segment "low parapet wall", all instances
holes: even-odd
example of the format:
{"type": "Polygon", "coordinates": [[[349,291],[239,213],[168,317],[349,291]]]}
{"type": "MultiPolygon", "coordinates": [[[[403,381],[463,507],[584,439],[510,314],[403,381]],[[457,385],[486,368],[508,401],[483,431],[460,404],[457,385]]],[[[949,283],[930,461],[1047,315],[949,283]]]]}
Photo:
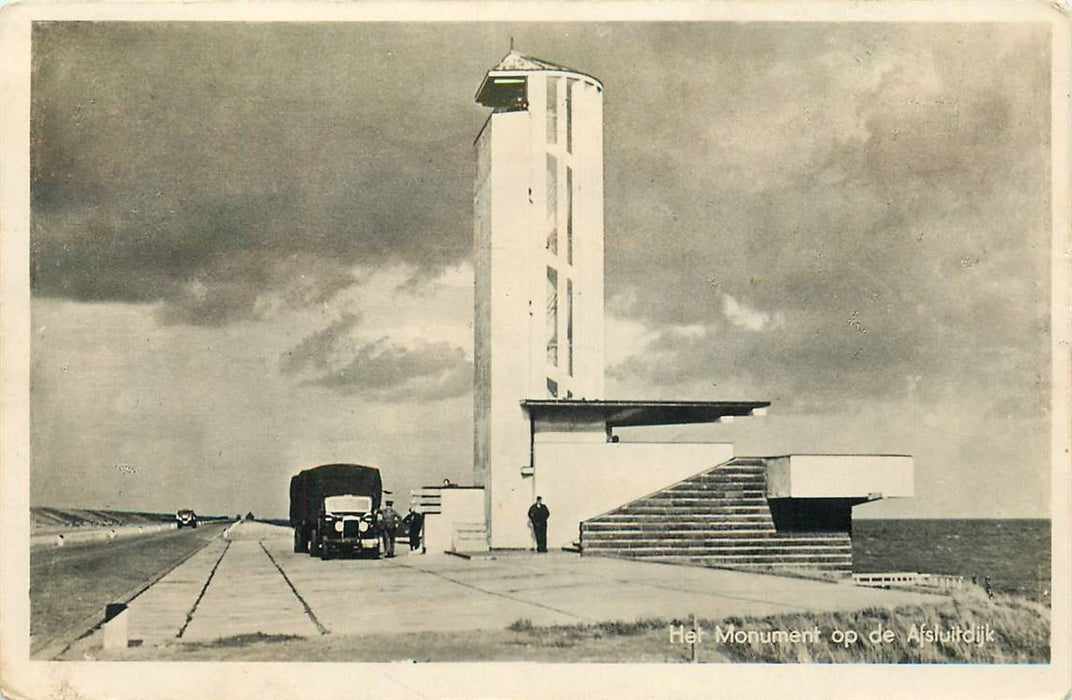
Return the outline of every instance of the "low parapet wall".
{"type": "Polygon", "coordinates": [[[912,457],[904,455],[793,455],[763,458],[767,466],[767,498],[809,498],[813,499],[834,498],[869,498],[912,497],[914,493],[912,457]]]}
{"type": "Polygon", "coordinates": [[[53,547],[92,542],[98,542],[144,535],[175,529],[176,523],[164,523],[153,525],[133,525],[97,528],[75,528],[59,533],[40,534],[31,536],[31,547],[53,547]]]}

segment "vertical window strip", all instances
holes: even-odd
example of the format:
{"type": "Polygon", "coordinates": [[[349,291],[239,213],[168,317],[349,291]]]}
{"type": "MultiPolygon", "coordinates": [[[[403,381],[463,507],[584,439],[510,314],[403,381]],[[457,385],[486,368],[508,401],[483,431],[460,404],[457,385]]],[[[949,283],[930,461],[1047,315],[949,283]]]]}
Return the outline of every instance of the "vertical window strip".
{"type": "Polygon", "coordinates": [[[566,292],[566,344],[568,375],[572,378],[574,371],[574,316],[573,285],[571,279],[567,279],[566,292]]]}
{"type": "Polygon", "coordinates": [[[573,103],[573,92],[576,79],[567,79],[565,102],[565,107],[566,149],[567,153],[572,153],[573,103]]]}
{"type": "Polygon", "coordinates": [[[547,121],[547,143],[552,144],[557,144],[558,116],[558,78],[548,77],[546,81],[547,85],[546,91],[547,105],[546,103],[547,121]]]}
{"type": "Polygon", "coordinates": [[[558,294],[557,290],[558,274],[554,268],[547,267],[547,291],[546,326],[547,335],[546,354],[548,365],[558,367],[558,294]]]}
{"type": "Polygon", "coordinates": [[[547,235],[546,248],[553,254],[557,255],[558,245],[557,216],[558,212],[557,200],[558,186],[557,169],[558,165],[556,156],[547,153],[546,160],[546,210],[548,231],[547,235]]]}
{"type": "Polygon", "coordinates": [[[573,183],[573,172],[572,168],[567,166],[566,173],[567,218],[566,235],[567,261],[571,266],[573,263],[573,232],[574,210],[573,183]]]}

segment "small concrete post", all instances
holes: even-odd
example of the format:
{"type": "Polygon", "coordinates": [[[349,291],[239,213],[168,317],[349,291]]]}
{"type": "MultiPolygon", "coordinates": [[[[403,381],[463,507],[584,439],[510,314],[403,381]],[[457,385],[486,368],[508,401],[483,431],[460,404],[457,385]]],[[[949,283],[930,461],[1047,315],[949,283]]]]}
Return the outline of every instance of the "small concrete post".
{"type": "Polygon", "coordinates": [[[120,603],[114,603],[106,605],[105,617],[103,625],[103,649],[108,650],[126,649],[128,645],[128,609],[126,604],[120,603]]]}

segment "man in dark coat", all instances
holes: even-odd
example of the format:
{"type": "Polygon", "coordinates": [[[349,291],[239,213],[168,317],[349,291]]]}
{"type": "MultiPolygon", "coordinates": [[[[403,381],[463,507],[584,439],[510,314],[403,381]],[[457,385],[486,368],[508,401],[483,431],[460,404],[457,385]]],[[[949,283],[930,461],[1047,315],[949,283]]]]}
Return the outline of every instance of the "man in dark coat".
{"type": "Polygon", "coordinates": [[[424,518],[423,514],[419,512],[412,506],[411,506],[407,515],[403,518],[402,523],[408,527],[410,551],[414,551],[421,547],[421,540],[424,518]]]}
{"type": "Polygon", "coordinates": [[[541,496],[537,496],[536,501],[530,508],[528,512],[528,517],[532,525],[537,545],[537,552],[543,553],[547,552],[546,535],[547,521],[549,517],[549,509],[543,504],[541,496]]]}
{"type": "Polygon", "coordinates": [[[400,523],[400,519],[397,513],[393,508],[393,500],[387,500],[385,507],[380,510],[378,522],[386,558],[391,558],[395,556],[394,551],[396,532],[400,523]]]}

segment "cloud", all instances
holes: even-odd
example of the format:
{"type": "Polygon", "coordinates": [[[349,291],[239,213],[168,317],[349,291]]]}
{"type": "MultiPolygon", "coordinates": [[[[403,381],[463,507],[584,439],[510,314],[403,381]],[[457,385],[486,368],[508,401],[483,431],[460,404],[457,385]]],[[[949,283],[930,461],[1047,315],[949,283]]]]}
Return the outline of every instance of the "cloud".
{"type": "Polygon", "coordinates": [[[359,317],[354,314],[345,314],[326,327],[305,338],[296,346],[287,351],[280,356],[280,372],[286,375],[296,374],[306,370],[314,370],[323,371],[329,368],[341,342],[358,323],[359,317]]]}
{"type": "Polygon", "coordinates": [[[761,332],[783,327],[786,321],[785,316],[782,312],[778,312],[773,315],[763,312],[759,312],[749,308],[739,302],[733,296],[723,293],[722,298],[722,313],[733,325],[757,332],[761,332]]]}
{"type": "Polygon", "coordinates": [[[391,343],[386,337],[362,345],[353,350],[351,360],[343,366],[323,373],[311,379],[308,383],[349,394],[359,394],[384,402],[419,401],[431,401],[464,395],[472,390],[472,364],[467,359],[464,351],[445,342],[428,343],[421,341],[409,346],[391,343]]]}

